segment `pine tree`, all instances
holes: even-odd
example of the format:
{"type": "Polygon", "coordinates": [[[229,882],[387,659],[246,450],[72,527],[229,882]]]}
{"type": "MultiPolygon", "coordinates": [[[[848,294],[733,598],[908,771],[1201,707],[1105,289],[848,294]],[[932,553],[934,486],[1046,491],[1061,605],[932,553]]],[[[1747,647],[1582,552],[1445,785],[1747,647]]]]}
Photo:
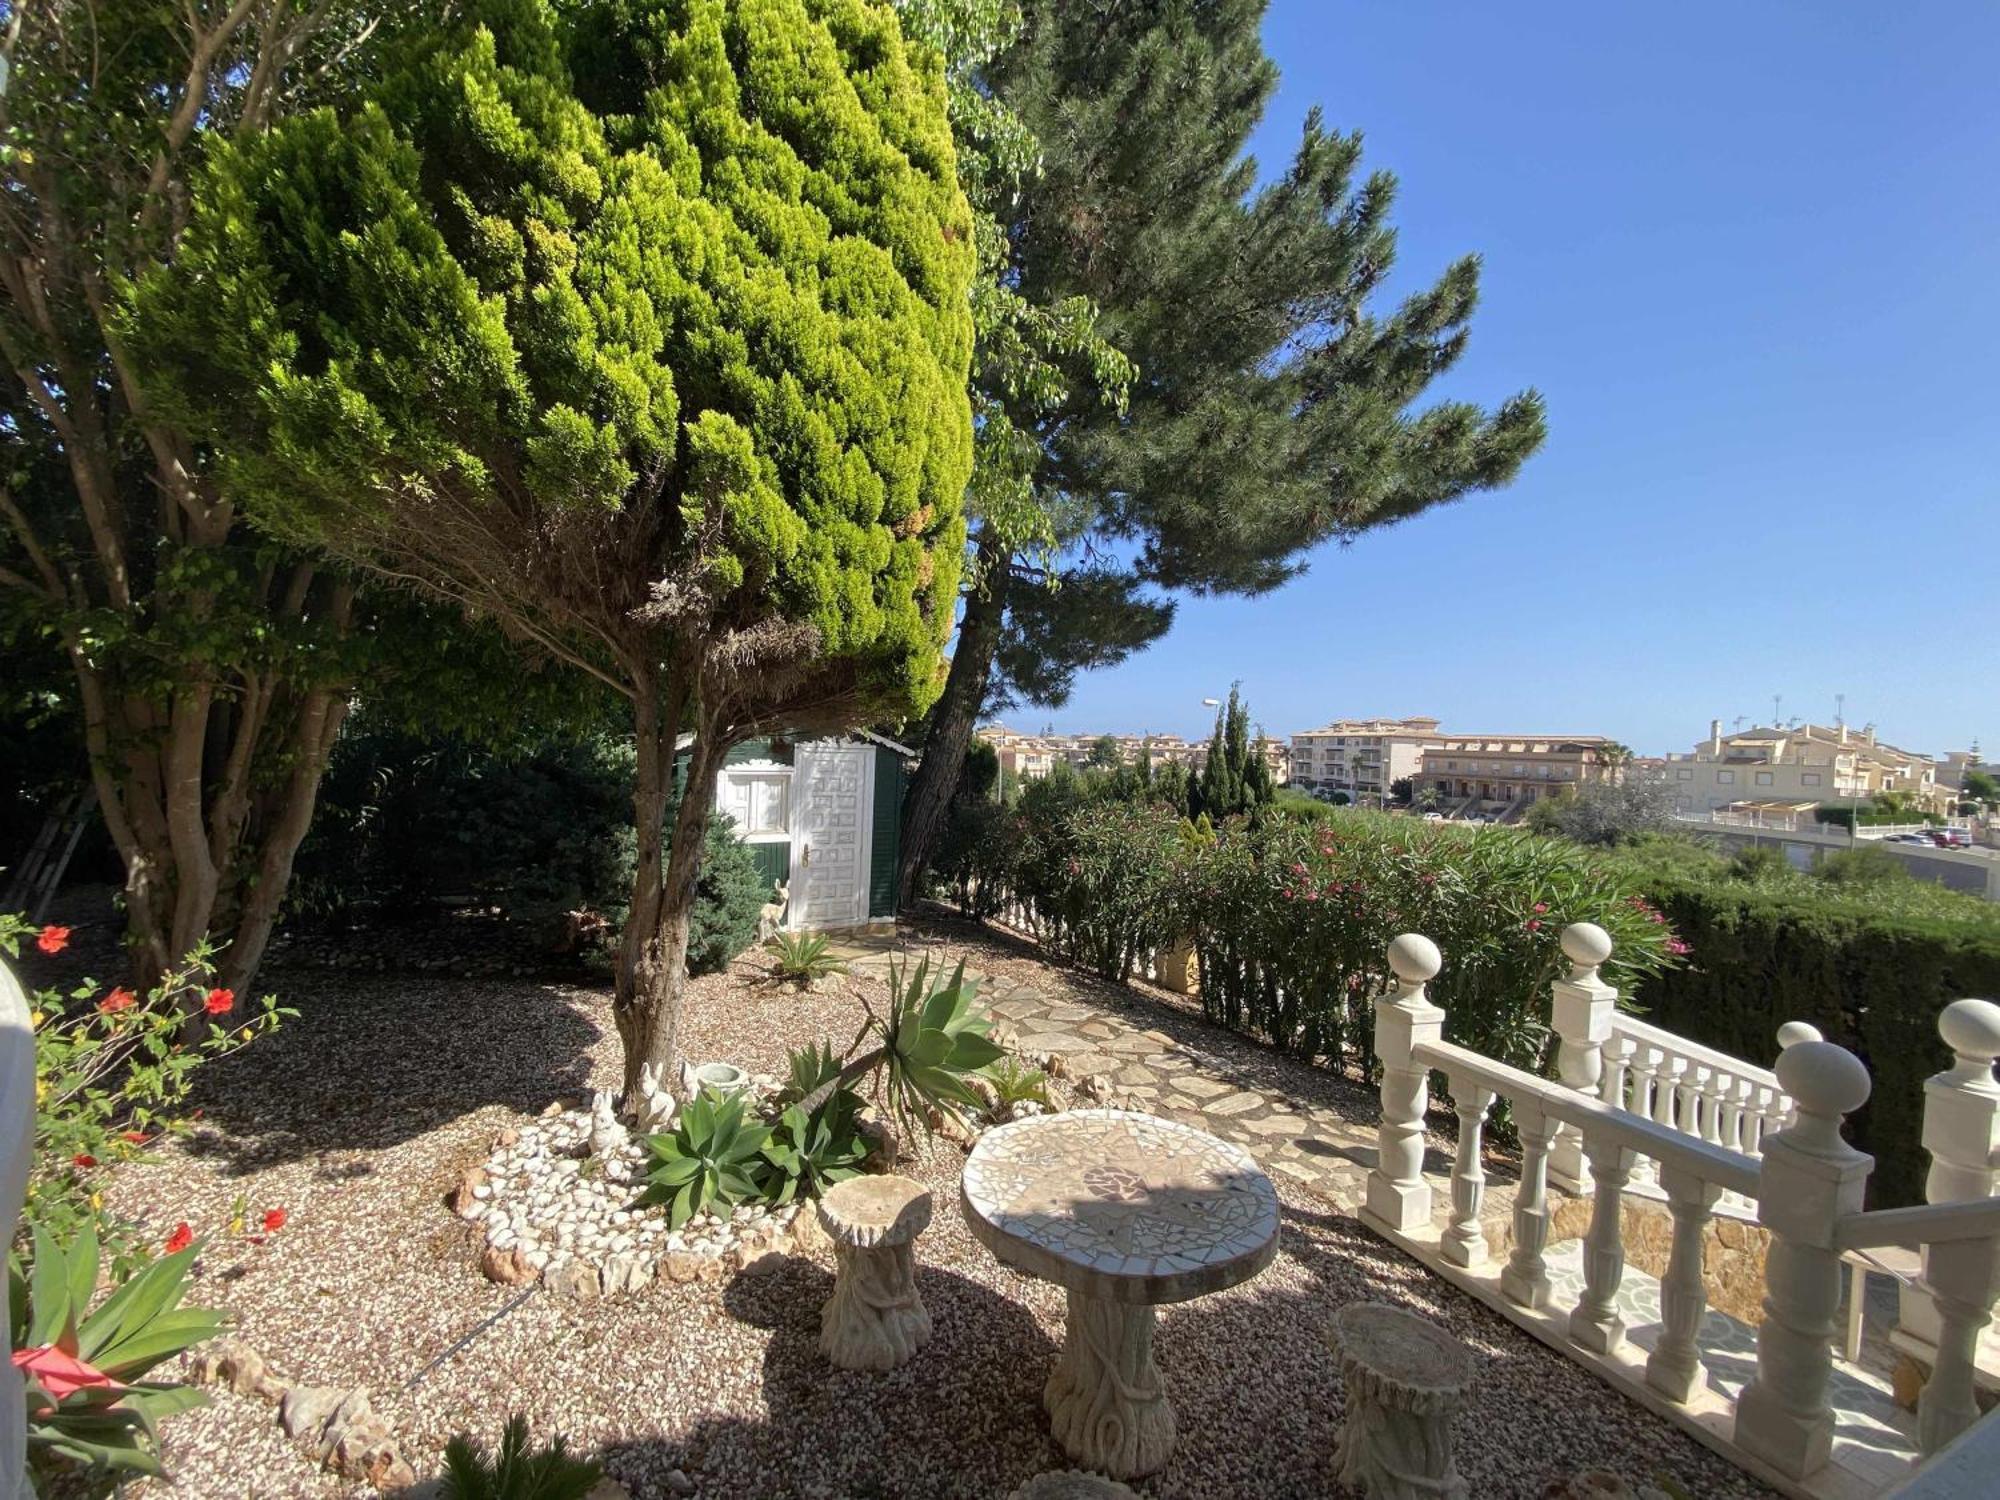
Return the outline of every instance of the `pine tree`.
{"type": "Polygon", "coordinates": [[[1040,142],[1042,171],[1024,182],[1008,213],[1009,286],[1038,306],[1079,298],[1100,310],[1097,328],[1139,368],[1123,414],[1084,388],[1053,401],[1027,398],[981,366],[980,399],[1010,414],[1050,541],[1024,551],[1017,532],[978,518],[952,670],[928,723],[928,752],[907,794],[901,882],[905,900],[924,862],[977,716],[1011,702],[1060,703],[1080,670],[1117,661],[1167,630],[1176,593],[1262,592],[1293,576],[1306,549],[1331,536],[1348,537],[1510,479],[1544,435],[1541,399],[1527,391],[1490,412],[1465,402],[1418,403],[1463,351],[1477,297],[1478,263],[1469,257],[1390,311],[1373,306],[1394,261],[1393,180],[1382,172],[1358,180],[1359,138],[1330,132],[1311,114],[1289,168],[1262,189],[1243,149],[1277,82],[1259,37],[1264,0],[1110,0],[1089,6],[1029,0],[1024,36],[983,70],[982,81],[1040,142]]]}

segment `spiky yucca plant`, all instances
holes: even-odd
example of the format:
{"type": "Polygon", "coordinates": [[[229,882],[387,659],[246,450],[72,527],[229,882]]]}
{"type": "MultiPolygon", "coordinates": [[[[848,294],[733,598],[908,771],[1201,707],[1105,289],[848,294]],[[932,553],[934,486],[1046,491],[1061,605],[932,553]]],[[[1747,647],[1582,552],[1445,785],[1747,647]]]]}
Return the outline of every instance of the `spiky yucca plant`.
{"type": "Polygon", "coordinates": [[[533,1453],[528,1451],[529,1426],[525,1417],[517,1412],[506,1422],[497,1454],[490,1459],[462,1433],[448,1440],[443,1500],[582,1500],[602,1477],[601,1464],[571,1457],[561,1435],[533,1453]]]}

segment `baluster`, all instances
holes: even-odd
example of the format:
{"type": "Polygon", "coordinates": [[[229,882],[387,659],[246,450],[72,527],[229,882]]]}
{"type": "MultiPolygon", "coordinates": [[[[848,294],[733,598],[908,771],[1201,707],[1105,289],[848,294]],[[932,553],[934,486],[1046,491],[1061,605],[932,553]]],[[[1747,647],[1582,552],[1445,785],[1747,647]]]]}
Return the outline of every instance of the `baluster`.
{"type": "Polygon", "coordinates": [[[1633,1083],[1629,1107],[1631,1112],[1650,1119],[1653,1110],[1654,1090],[1664,1055],[1656,1045],[1639,1041],[1635,1046],[1632,1065],[1633,1083]]]}
{"type": "Polygon", "coordinates": [[[1610,1354],[1622,1341],[1624,1325],[1615,1308],[1624,1268],[1621,1213],[1623,1193],[1633,1168],[1634,1154],[1609,1135],[1585,1133],[1585,1147],[1594,1184],[1594,1209],[1583,1247],[1585,1290],[1568,1321],[1569,1338],[1600,1354],[1610,1354]]]}
{"type": "Polygon", "coordinates": [[[1452,1174],[1452,1213],[1439,1247],[1444,1260],[1466,1268],[1483,1265],[1489,1249],[1479,1219],[1487,1184],[1480,1155],[1484,1120],[1496,1093],[1476,1080],[1466,1080],[1462,1086],[1455,1078],[1452,1091],[1459,1100],[1459,1137],[1452,1174]]]}
{"type": "Polygon", "coordinates": [[[1554,1126],[1537,1103],[1523,1098],[1514,1102],[1514,1119],[1521,1145],[1522,1160],[1513,1218],[1513,1249],[1499,1279],[1502,1293],[1516,1304],[1535,1310],[1547,1305],[1551,1289],[1543,1258],[1550,1224],[1547,1194],[1548,1150],[1554,1126]]]}
{"type": "Polygon", "coordinates": [[[1987,1239],[1926,1246],[1924,1280],[1931,1304],[1938,1316],[1938,1332],[1931,1374],[1918,1399],[1919,1451],[1927,1459],[1981,1417],[1974,1393],[1974,1369],[1980,1333],[1991,1320],[1994,1297],[2000,1293],[2000,1240],[1987,1239]]]}
{"type": "Polygon", "coordinates": [[[1605,1074],[1600,1097],[1606,1103],[1618,1108],[1626,1108],[1630,1061],[1634,1051],[1634,1044],[1628,1036],[1614,1035],[1605,1042],[1603,1053],[1605,1074]]]}
{"type": "Polygon", "coordinates": [[[1399,1232],[1428,1226],[1431,1214],[1431,1190],[1422,1173],[1428,1068],[1412,1056],[1415,1046],[1440,1039],[1445,1012],[1428,1001],[1424,985],[1441,969],[1441,957],[1435,944],[1421,934],[1405,933],[1388,944],[1387,956],[1396,988],[1375,1001],[1375,1049],[1383,1067],[1377,1164],[1367,1181],[1364,1213],[1380,1224],[1399,1232]]]}
{"type": "Polygon", "coordinates": [[[1681,1079],[1689,1066],[1686,1059],[1668,1054],[1663,1057],[1654,1094],[1654,1107],[1652,1117],[1655,1123],[1670,1128],[1678,1128],[1675,1113],[1676,1100],[1681,1084],[1681,1079]]]}
{"type": "Polygon", "coordinates": [[[1676,1083],[1677,1128],[1683,1133],[1700,1139],[1703,1132],[1703,1124],[1700,1114],[1700,1103],[1711,1074],[1708,1066],[1690,1061],[1683,1064],[1683,1070],[1676,1083]]]}
{"type": "Polygon", "coordinates": [[[1762,1156],[1762,1145],[1765,1134],[1769,1095],[1773,1092],[1768,1085],[1757,1084],[1752,1087],[1746,1109],[1744,1124],[1746,1135],[1746,1154],[1756,1157],[1762,1156]]]}
{"type": "Polygon", "coordinates": [[[1686,1403],[1707,1384],[1699,1356],[1697,1340],[1706,1309],[1704,1277],[1704,1232],[1721,1189],[1684,1168],[1665,1164],[1660,1175],[1673,1215],[1673,1240],[1667,1269],[1661,1282],[1662,1334],[1646,1365],[1646,1383],[1677,1402],[1686,1403]]]}
{"type": "Polygon", "coordinates": [[[1711,1145],[1722,1146],[1721,1106],[1729,1091],[1734,1080],[1723,1070],[1704,1067],[1701,1071],[1700,1099],[1698,1104],[1702,1139],[1711,1145]]]}
{"type": "Polygon", "coordinates": [[[1735,1441],[1792,1480],[1802,1478],[1827,1463],[1834,1425],[1826,1390],[1838,1334],[1843,1273],[1836,1238],[1841,1219],[1860,1212],[1872,1159],[1851,1147],[1841,1136],[1842,1118],[1865,1102],[1871,1089],[1867,1070],[1851,1053],[1826,1042],[1804,1042],[1785,1050],[1775,1065],[1780,1085],[1798,1104],[1795,1124],[1766,1136],[1757,1197],[1760,1222],[1772,1232],[1765,1273],[1764,1319],[1757,1334],[1757,1372],[1736,1405],[1735,1441]]]}
{"type": "Polygon", "coordinates": [[[1739,1152],[1744,1152],[1744,1101],[1749,1097],[1750,1085],[1748,1080],[1730,1077],[1721,1097],[1721,1131],[1719,1143],[1728,1149],[1739,1152]]]}
{"type": "MultiPolygon", "coordinates": [[[[1560,936],[1561,949],[1571,965],[1571,974],[1552,983],[1552,1026],[1560,1039],[1557,1060],[1559,1078],[1565,1086],[1597,1098],[1602,1084],[1602,1045],[1611,1034],[1618,991],[1601,980],[1598,970],[1612,952],[1612,940],[1602,928],[1589,922],[1566,925],[1560,936]]],[[[1573,1126],[1561,1125],[1551,1148],[1550,1177],[1560,1186],[1578,1193],[1588,1190],[1588,1172],[1581,1140],[1573,1126]]]]}
{"type": "MultiPolygon", "coordinates": [[[[1994,1059],[2000,1052],[2000,1007],[1983,1000],[1960,1000],[1943,1009],[1937,1030],[1954,1055],[1954,1066],[1927,1079],[1921,1140],[1932,1159],[1926,1181],[1926,1200],[1933,1203],[1969,1200],[2000,1194],[2000,1084],[1994,1080],[1994,1059]]],[[[1920,1357],[1939,1344],[1940,1318],[1924,1288],[1927,1268],[1917,1285],[1903,1287],[1899,1297],[1899,1331],[1916,1345],[1920,1357]]],[[[1934,1251],[1924,1251],[1926,1267],[1934,1251]]]]}

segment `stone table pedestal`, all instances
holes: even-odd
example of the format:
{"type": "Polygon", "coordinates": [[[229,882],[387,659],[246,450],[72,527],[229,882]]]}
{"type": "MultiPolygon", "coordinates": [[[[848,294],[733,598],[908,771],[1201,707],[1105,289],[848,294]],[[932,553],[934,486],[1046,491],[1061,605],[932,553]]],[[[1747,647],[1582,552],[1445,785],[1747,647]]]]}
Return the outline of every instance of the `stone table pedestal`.
{"type": "Polygon", "coordinates": [[[1344,1419],[1334,1459],[1339,1483],[1378,1500],[1465,1500],[1468,1488],[1456,1469],[1451,1424],[1475,1371],[1472,1356],[1462,1343],[1418,1315],[1385,1303],[1354,1303],[1336,1313],[1326,1333],[1339,1360],[1345,1387],[1344,1419]]]}
{"type": "Polygon", "coordinates": [[[834,1365],[855,1370],[888,1370],[907,1362],[929,1339],[933,1327],[914,1280],[914,1241],[930,1221],[932,1200],[927,1188],[900,1175],[860,1176],[834,1185],[818,1202],[818,1220],[836,1249],[837,1269],[834,1291],[822,1309],[820,1350],[834,1365]]]}
{"type": "Polygon", "coordinates": [[[1257,1275],[1275,1255],[1279,1219],[1275,1189],[1253,1160],[1238,1148],[1187,1126],[1138,1113],[1080,1110],[1017,1122],[985,1132],[967,1162],[960,1193],[969,1228],[1003,1262],[1063,1286],[1069,1297],[1065,1345],[1043,1393],[1054,1435],[1073,1462],[1123,1480],[1155,1472],[1166,1465],[1175,1441],[1175,1420],[1151,1351],[1156,1307],[1222,1290],[1257,1275]]]}

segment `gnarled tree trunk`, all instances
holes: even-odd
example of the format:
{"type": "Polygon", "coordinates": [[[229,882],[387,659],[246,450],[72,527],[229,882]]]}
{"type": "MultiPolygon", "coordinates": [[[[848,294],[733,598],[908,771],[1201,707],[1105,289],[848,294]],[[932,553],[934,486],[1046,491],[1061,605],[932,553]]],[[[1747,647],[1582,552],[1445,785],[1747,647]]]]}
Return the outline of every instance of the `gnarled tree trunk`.
{"type": "Polygon", "coordinates": [[[905,796],[898,873],[898,907],[906,908],[913,902],[917,883],[942,835],[989,683],[1004,623],[1009,575],[1005,555],[987,556],[996,550],[989,533],[983,533],[980,548],[982,586],[967,597],[945,686],[930,715],[922,757],[905,796]]]}

